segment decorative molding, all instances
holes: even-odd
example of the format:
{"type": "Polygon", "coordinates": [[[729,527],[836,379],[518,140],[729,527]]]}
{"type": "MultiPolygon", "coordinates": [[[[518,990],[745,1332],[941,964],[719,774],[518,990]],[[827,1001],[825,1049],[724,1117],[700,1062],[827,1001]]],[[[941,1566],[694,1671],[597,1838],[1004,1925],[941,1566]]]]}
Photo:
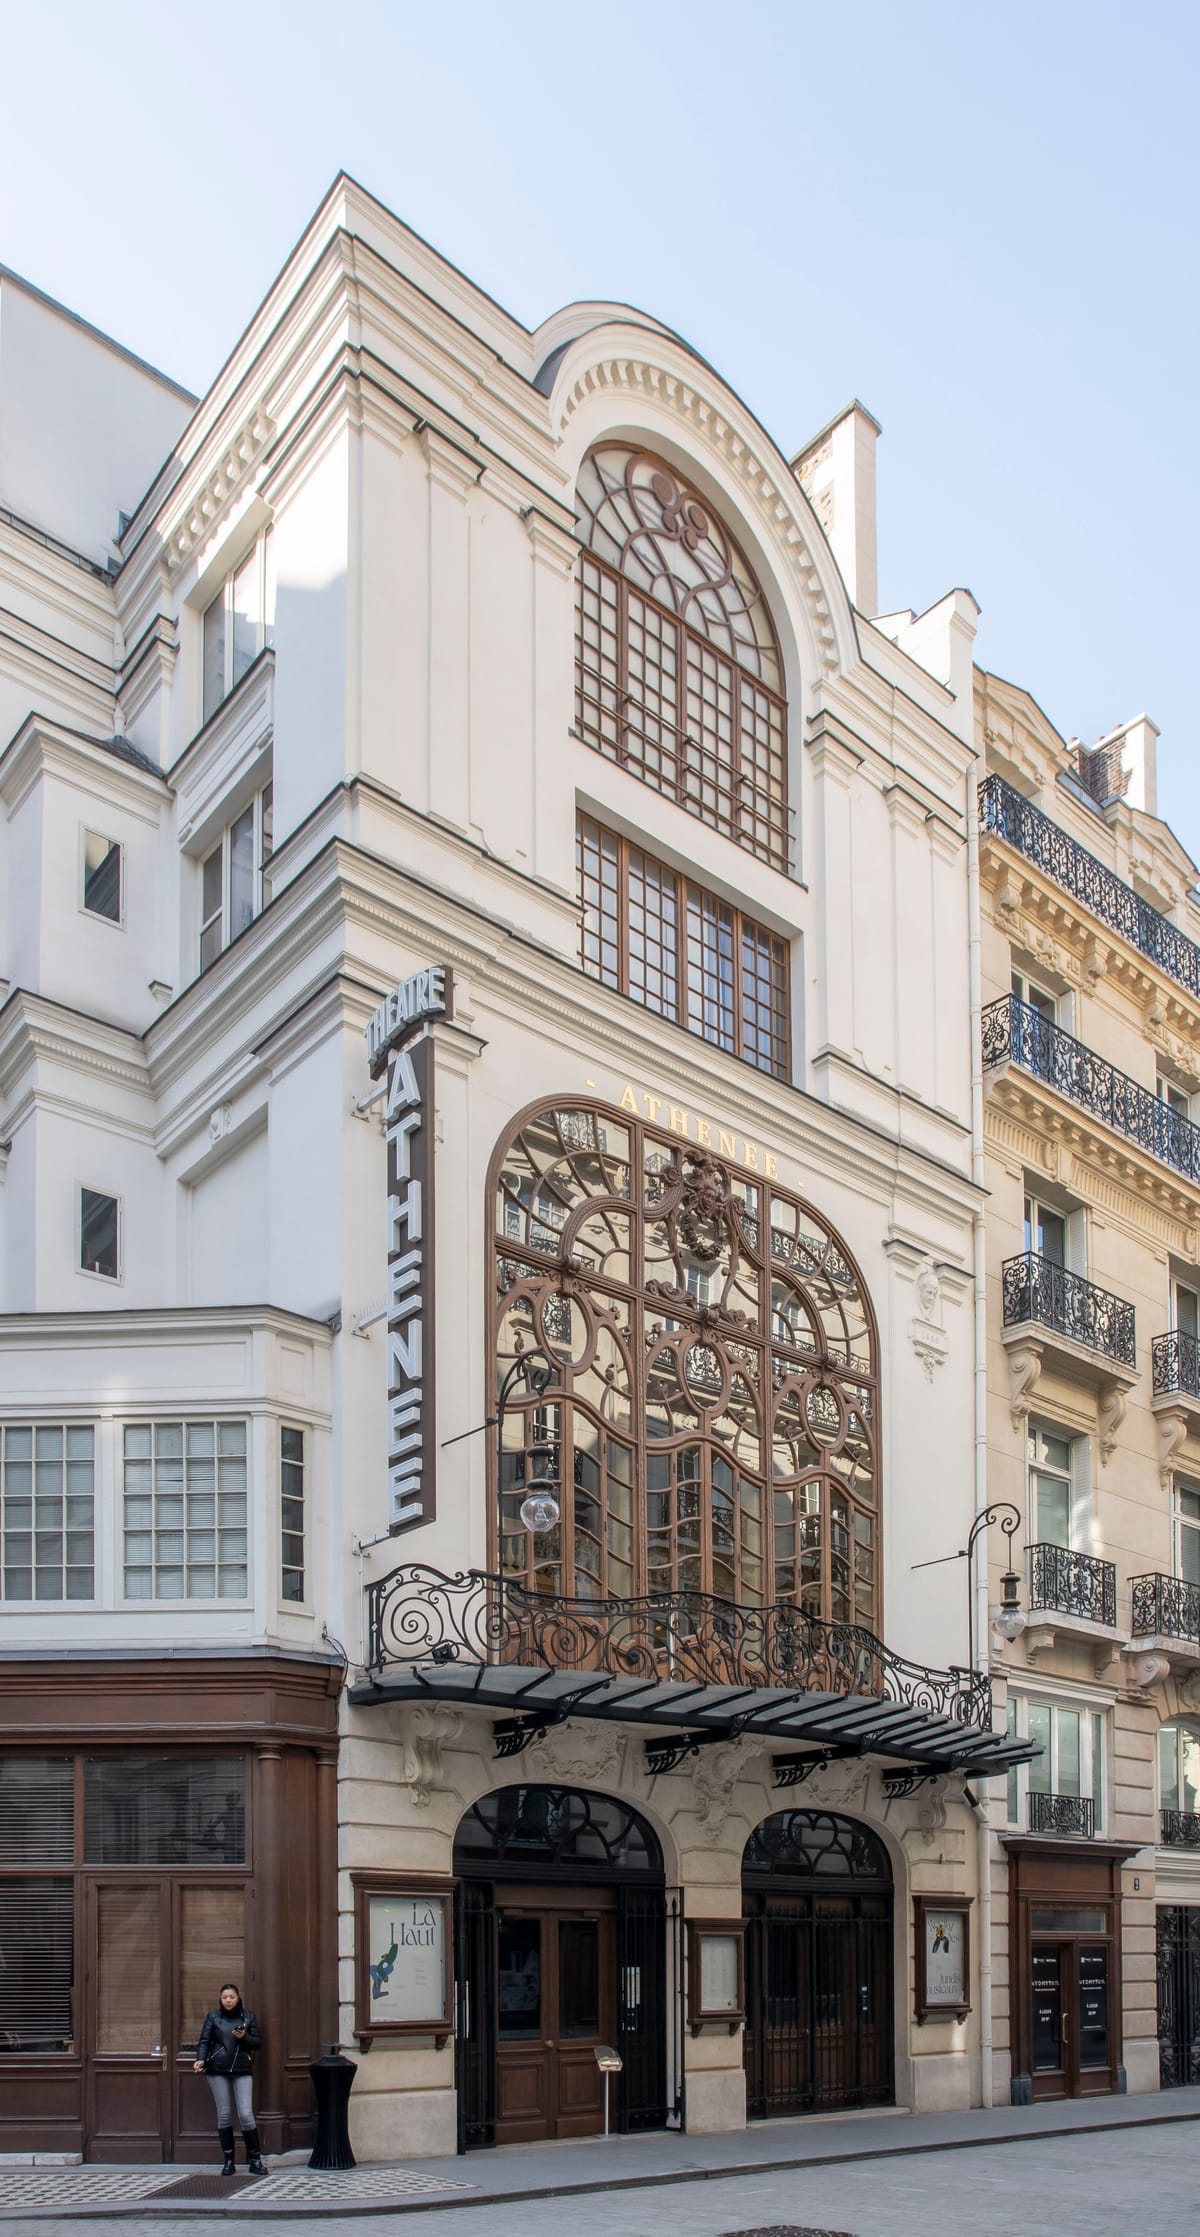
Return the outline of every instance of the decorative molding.
{"type": "Polygon", "coordinates": [[[754,1758],[764,1753],[764,1746],[743,1739],[720,1744],[710,1749],[702,1749],[694,1760],[692,1775],[698,1802],[698,1814],[702,1825],[714,1819],[722,1823],[729,1810],[734,1789],[743,1772],[749,1768],[754,1758]]]}
{"type": "Polygon", "coordinates": [[[407,1711],[403,1729],[403,1775],[414,1807],[427,1808],[433,1793],[444,1788],[442,1752],[461,1737],[464,1721],[462,1713],[443,1704],[417,1704],[407,1711]]]}
{"type": "Polygon", "coordinates": [[[550,1773],[566,1782],[577,1781],[585,1785],[598,1781],[606,1781],[623,1790],[629,1734],[615,1725],[599,1724],[589,1726],[565,1724],[547,1730],[533,1742],[540,1774],[550,1773]]]}
{"type": "Polygon", "coordinates": [[[1175,1459],[1187,1438],[1189,1429],[1189,1418],[1185,1409],[1173,1409],[1155,1412],[1159,1447],[1158,1462],[1160,1483],[1164,1492],[1170,1493],[1175,1459]]]}
{"type": "Polygon", "coordinates": [[[833,617],[821,583],[822,568],[798,521],[794,504],[782,493],[789,482],[795,490],[800,486],[782,463],[778,467],[763,460],[721,410],[707,400],[693,382],[630,352],[617,357],[595,359],[583,369],[563,397],[559,429],[564,434],[578,408],[593,396],[609,389],[668,409],[699,432],[744,485],[756,509],[770,519],[788,556],[817,645],[818,654],[825,671],[836,671],[841,663],[833,617]]]}
{"type": "Polygon", "coordinates": [[[1010,1380],[1010,1418],[1015,1432],[1024,1433],[1042,1367],[1043,1354],[1041,1347],[1031,1341],[1008,1346],[1007,1352],[1010,1380]]]}
{"type": "Polygon", "coordinates": [[[275,423],[261,405],[256,405],[191,498],[164,540],[168,576],[173,580],[190,555],[218,524],[275,434],[275,423]]]}
{"type": "Polygon", "coordinates": [[[936,1368],[944,1364],[949,1348],[949,1340],[944,1327],[942,1300],[942,1285],[938,1267],[932,1255],[928,1253],[916,1274],[914,1282],[918,1313],[909,1323],[910,1341],[923,1368],[927,1381],[933,1381],[936,1368]]]}
{"type": "Polygon", "coordinates": [[[1106,1464],[1114,1451],[1127,1408],[1126,1388],[1114,1381],[1108,1381],[1101,1385],[1098,1397],[1098,1416],[1099,1446],[1101,1463],[1106,1464]]]}

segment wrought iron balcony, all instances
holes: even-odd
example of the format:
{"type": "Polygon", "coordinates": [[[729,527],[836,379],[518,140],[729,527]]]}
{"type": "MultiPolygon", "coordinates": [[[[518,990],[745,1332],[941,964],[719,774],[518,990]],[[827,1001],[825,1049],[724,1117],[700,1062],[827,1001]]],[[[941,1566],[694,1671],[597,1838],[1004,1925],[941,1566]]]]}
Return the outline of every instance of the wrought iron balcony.
{"type": "Polygon", "coordinates": [[[1172,1847],[1200,1848],[1200,1813],[1164,1808],[1160,1814],[1160,1841],[1162,1845],[1172,1847]]]}
{"type": "Polygon", "coordinates": [[[1094,1804],[1091,1798],[1050,1793],[1037,1793],[1030,1791],[1029,1796],[1029,1832],[1089,1837],[1094,1835],[1094,1804]]]}
{"type": "Polygon", "coordinates": [[[1152,1340],[1152,1396],[1182,1395],[1200,1399],[1200,1341],[1181,1331],[1172,1331],[1152,1340]]]}
{"type": "Polygon", "coordinates": [[[1047,1610],[1070,1614],[1112,1627],[1116,1626],[1116,1570],[1112,1563],[1047,1542],[1029,1545],[1029,1611],[1047,1610]]]}
{"type": "Polygon", "coordinates": [[[603,1693],[603,1674],[705,1688],[718,1686],[874,1697],[964,1724],[985,1727],[991,1722],[991,1687],[987,1677],[960,1669],[937,1670],[906,1661],[864,1627],[814,1618],[790,1602],[755,1608],[689,1590],[633,1598],[596,1599],[535,1593],[506,1577],[474,1570],[452,1576],[415,1564],[400,1568],[368,1589],[369,1667],[378,1671],[392,1664],[508,1664],[596,1674],[601,1682],[586,1690],[603,1693]]]}
{"type": "Polygon", "coordinates": [[[1166,917],[1003,780],[993,775],[981,785],[979,795],[981,829],[999,836],[1193,995],[1200,995],[1200,947],[1166,917]]]}
{"type": "Polygon", "coordinates": [[[1136,1369],[1135,1311],[1130,1304],[1040,1254],[1028,1253],[1004,1262],[1002,1273],[1004,1327],[1035,1322],[1131,1371],[1136,1369]]]}
{"type": "Polygon", "coordinates": [[[1135,1638],[1155,1637],[1194,1642],[1200,1648],[1200,1585],[1155,1572],[1131,1579],[1131,1635],[1135,1638]]]}
{"type": "Polygon", "coordinates": [[[1200,1126],[1173,1110],[1163,1099],[1115,1068],[1025,1002],[1009,994],[987,1005],[982,1014],[983,1065],[988,1069],[1006,1060],[1014,1063],[1189,1180],[1200,1183],[1200,1126]]]}

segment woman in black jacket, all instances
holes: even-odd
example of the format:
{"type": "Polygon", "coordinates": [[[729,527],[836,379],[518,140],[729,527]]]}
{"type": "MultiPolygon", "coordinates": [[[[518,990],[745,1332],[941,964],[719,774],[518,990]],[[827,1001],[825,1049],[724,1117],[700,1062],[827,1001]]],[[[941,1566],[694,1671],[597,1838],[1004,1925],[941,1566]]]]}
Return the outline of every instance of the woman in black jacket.
{"type": "Polygon", "coordinates": [[[244,2006],[236,1984],[225,1984],[220,1990],[218,2006],[206,2014],[198,2041],[194,2072],[206,2074],[217,2113],[218,2134],[224,2155],[221,2175],[232,2177],[235,2171],[233,2119],[235,2106],[247,2153],[247,2169],[250,2174],[265,2174],[253,2112],[253,2055],[261,2048],[262,2037],[255,2015],[244,2006]]]}

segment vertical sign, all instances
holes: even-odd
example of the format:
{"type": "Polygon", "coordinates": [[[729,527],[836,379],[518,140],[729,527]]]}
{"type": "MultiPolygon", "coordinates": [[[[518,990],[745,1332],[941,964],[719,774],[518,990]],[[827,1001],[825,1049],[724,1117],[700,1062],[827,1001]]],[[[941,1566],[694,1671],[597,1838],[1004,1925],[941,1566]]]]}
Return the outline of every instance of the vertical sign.
{"type": "Polygon", "coordinates": [[[430,966],[414,974],[382,1004],[365,1030],[372,1074],[386,1073],[387,1202],[386,1213],[387,1273],[386,1301],[388,1417],[387,1422],[388,1530],[395,1535],[434,1519],[436,1505],[433,1288],[434,1280],[434,1042],[424,1026],[430,1018],[451,1014],[452,976],[445,966],[430,966]]]}

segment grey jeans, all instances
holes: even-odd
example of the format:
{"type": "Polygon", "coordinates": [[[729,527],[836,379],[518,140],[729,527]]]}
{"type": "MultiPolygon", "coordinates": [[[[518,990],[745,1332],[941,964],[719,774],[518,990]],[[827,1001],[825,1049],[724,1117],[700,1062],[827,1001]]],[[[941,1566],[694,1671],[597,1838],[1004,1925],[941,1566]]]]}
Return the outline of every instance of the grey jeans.
{"type": "Polygon", "coordinates": [[[253,2087],[253,2075],[249,2073],[232,2077],[210,2073],[207,2078],[216,2109],[218,2129],[232,2129],[235,2103],[239,2125],[244,2135],[255,2126],[252,2097],[253,2087]]]}

